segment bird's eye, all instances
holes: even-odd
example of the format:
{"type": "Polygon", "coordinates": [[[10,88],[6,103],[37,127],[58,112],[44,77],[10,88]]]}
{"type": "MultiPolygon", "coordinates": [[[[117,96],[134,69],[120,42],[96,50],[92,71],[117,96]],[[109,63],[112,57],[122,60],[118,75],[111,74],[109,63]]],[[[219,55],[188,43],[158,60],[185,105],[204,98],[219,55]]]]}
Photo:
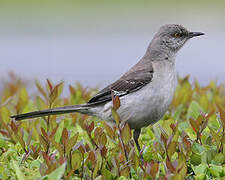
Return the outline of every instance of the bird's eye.
{"type": "Polygon", "coordinates": [[[183,35],[180,33],[174,33],[174,35],[173,36],[177,38],[181,37],[183,35]]]}

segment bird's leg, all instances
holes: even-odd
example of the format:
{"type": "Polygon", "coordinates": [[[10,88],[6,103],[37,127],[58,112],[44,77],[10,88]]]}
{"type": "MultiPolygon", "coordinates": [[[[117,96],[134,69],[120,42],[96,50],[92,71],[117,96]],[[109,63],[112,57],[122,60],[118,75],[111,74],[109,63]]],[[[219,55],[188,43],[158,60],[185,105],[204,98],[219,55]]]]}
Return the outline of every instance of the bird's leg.
{"type": "Polygon", "coordinates": [[[141,160],[143,161],[143,158],[140,146],[138,142],[138,139],[140,135],[141,131],[141,129],[135,129],[133,132],[133,138],[135,142],[140,155],[141,160]]]}

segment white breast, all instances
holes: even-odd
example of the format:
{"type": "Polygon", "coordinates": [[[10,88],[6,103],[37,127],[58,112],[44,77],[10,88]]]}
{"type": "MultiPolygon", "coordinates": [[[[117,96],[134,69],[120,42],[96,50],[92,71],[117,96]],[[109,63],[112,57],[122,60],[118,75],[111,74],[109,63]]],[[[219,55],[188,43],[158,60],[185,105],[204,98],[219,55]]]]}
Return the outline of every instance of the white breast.
{"type": "MultiPolygon", "coordinates": [[[[176,85],[176,76],[174,64],[170,62],[166,61],[159,61],[157,62],[153,62],[153,66],[154,72],[152,81],[141,89],[137,91],[121,97],[120,99],[121,105],[118,111],[122,121],[127,121],[131,128],[135,128],[135,129],[150,125],[158,121],[164,115],[168,108],[171,103],[175,89],[176,85]]],[[[104,107],[99,107],[98,111],[98,115],[101,119],[106,120],[113,121],[112,117],[111,112],[112,103],[110,102],[104,105],[104,107]]]]}

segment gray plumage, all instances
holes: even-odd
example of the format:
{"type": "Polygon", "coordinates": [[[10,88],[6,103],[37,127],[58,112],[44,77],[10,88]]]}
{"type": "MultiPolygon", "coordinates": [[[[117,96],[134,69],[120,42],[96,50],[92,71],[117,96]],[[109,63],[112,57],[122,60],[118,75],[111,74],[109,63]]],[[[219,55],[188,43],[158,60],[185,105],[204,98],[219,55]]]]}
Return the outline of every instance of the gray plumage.
{"type": "Polygon", "coordinates": [[[157,33],[156,33],[147,49],[146,53],[136,65],[135,65],[126,73],[122,77],[112,84],[108,86],[95,95],[87,104],[63,107],[33,112],[12,116],[15,120],[19,120],[43,116],[77,112],[99,117],[101,119],[114,122],[111,112],[112,103],[111,100],[111,92],[120,97],[121,105],[118,111],[122,121],[126,121],[132,129],[135,129],[134,134],[134,138],[139,151],[140,151],[138,140],[141,128],[157,122],[166,112],[172,100],[176,85],[175,56],[179,49],[192,37],[203,35],[203,33],[197,32],[191,32],[184,28],[183,26],[174,24],[169,24],[161,27],[157,33]]]}

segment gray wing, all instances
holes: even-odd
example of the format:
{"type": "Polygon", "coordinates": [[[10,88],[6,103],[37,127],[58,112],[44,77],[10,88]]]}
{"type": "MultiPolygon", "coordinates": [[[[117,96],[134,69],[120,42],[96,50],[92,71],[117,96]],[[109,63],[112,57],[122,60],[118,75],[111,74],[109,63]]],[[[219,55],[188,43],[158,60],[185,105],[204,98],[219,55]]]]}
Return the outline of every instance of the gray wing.
{"type": "Polygon", "coordinates": [[[153,75],[153,69],[152,67],[148,68],[150,67],[136,70],[135,69],[131,72],[129,72],[127,73],[118,80],[112,84],[108,86],[96,94],[94,97],[89,100],[88,104],[97,104],[109,101],[111,101],[112,97],[112,91],[113,93],[113,94],[120,97],[135,91],[143,87],[147,84],[151,82],[153,75]]]}

